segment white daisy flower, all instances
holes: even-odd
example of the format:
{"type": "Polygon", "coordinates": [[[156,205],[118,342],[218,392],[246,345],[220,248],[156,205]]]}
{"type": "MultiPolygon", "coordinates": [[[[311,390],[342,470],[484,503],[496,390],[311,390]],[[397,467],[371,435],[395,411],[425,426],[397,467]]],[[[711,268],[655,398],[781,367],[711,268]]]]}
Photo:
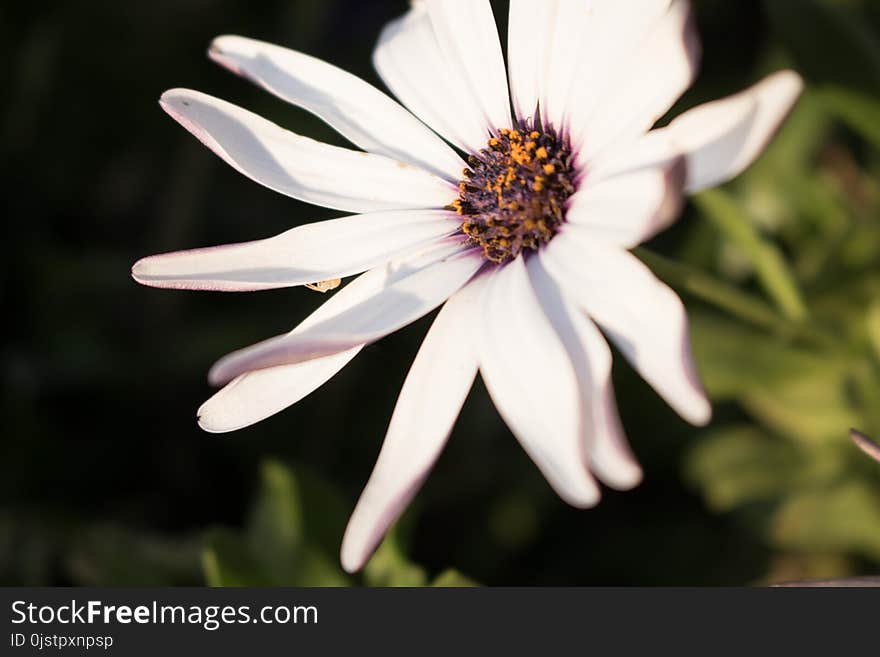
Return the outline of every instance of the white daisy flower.
{"type": "Polygon", "coordinates": [[[342,548],[342,564],[349,572],[359,570],[419,488],[442,449],[478,371],[504,421],[559,495],[577,508],[595,505],[601,495],[594,476],[613,488],[629,489],[642,477],[623,435],[612,389],[610,339],[647,382],[686,420],[702,426],[712,413],[691,359],[686,313],[679,297],[627,251],[670,225],[679,214],[683,195],[726,182],[757,158],[798,97],[803,84],[795,72],[779,72],[738,95],[692,109],[661,129],[651,129],[693,82],[700,50],[689,3],[685,0],[510,0],[507,72],[489,0],[422,0],[383,30],[373,56],[378,73],[402,104],[345,71],[296,51],[236,36],[221,36],[210,46],[209,57],[281,98],[318,115],[364,152],[326,145],[288,131],[232,104],[195,91],[176,89],[162,95],[161,106],[219,156],[252,180],[291,197],[354,215],[294,228],[267,240],[147,257],[134,265],[133,277],[147,286],[181,289],[243,291],[310,285],[362,273],[292,331],[224,357],[211,369],[210,382],[227,385],[199,409],[199,424],[209,432],[227,432],[253,424],[299,401],[337,373],[364,347],[442,306],[403,385],[377,464],[348,525],[342,548]]]}

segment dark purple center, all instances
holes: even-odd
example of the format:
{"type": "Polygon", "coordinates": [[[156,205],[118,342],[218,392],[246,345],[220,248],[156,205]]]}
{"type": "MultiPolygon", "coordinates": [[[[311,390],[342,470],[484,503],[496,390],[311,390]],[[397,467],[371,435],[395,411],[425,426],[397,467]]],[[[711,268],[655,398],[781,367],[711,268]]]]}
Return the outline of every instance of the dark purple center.
{"type": "Polygon", "coordinates": [[[551,126],[539,131],[521,123],[516,129],[501,129],[479,153],[470,156],[460,184],[460,197],[450,206],[463,217],[461,228],[473,244],[481,247],[486,259],[500,264],[513,260],[524,250],[536,250],[552,239],[565,219],[565,203],[575,190],[572,152],[568,138],[560,138],[551,126]]]}

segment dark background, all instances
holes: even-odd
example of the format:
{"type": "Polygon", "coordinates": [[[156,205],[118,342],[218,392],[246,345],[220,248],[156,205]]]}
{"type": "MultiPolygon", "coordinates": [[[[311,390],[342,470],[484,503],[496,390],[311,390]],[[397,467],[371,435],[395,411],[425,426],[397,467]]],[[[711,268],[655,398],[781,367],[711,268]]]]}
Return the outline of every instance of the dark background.
{"type": "MultiPolygon", "coordinates": [[[[269,236],[297,224],[336,215],[267,191],[225,165],[159,110],[157,98],[168,87],[191,87],[242,105],[297,132],[342,145],[342,138],[302,110],[290,107],[211,63],[204,53],[214,35],[236,33],[286,45],[332,62],[381,86],[369,58],[382,24],[406,10],[406,2],[386,0],[98,2],[4,3],[0,10],[1,77],[0,150],[5,204],[0,365],[0,584],[201,584],[233,581],[210,573],[212,554],[241,576],[238,581],[342,583],[335,559],[345,521],[372,468],[401,383],[431,318],[373,345],[324,387],[284,413],[230,436],[208,436],[195,424],[195,410],[211,393],[204,374],[219,355],[291,328],[323,299],[304,288],[243,295],[200,294],[142,289],[129,278],[130,264],[146,254],[269,236]],[[294,557],[289,574],[248,575],[256,539],[253,504],[271,494],[273,471],[294,484],[306,527],[325,521],[324,537],[308,548],[331,574],[318,577],[310,559],[294,557]]],[[[601,504],[590,512],[570,509],[557,499],[504,426],[479,383],[471,394],[445,453],[398,533],[401,560],[431,577],[451,567],[482,584],[707,584],[741,584],[805,576],[833,576],[878,570],[879,473],[847,444],[845,417],[824,432],[829,452],[818,455],[747,398],[750,393],[716,394],[714,425],[752,432],[757,447],[748,457],[763,472],[776,462],[779,441],[794,445],[804,473],[835,460],[833,483],[864,482],[867,498],[826,513],[828,532],[845,516],[860,526],[829,542],[823,524],[805,539],[801,530],[818,513],[803,501],[791,529],[787,493],[772,484],[785,467],[771,468],[759,495],[720,505],[710,486],[726,476],[724,455],[693,455],[711,437],[684,424],[619,358],[615,366],[618,400],[630,440],[647,474],[643,485],[629,494],[607,491],[601,504]]],[[[738,91],[772,70],[792,65],[804,73],[817,97],[838,84],[852,94],[844,104],[825,103],[801,121],[815,146],[807,156],[729,187],[762,239],[781,246],[810,305],[825,308],[828,294],[874,285],[878,210],[876,134],[865,121],[877,100],[879,3],[766,0],[696,2],[705,55],[701,76],[680,107],[738,91]],[[804,185],[837,189],[835,204],[858,245],[828,253],[817,273],[796,260],[807,249],[829,243],[819,224],[800,217],[804,185]],[[789,208],[778,222],[762,222],[751,201],[762,192],[770,207],[789,208]],[[795,165],[801,177],[775,184],[795,165]]],[[[692,205],[678,228],[650,247],[752,294],[764,293],[747,258],[692,205]]],[[[847,347],[853,369],[874,391],[878,361],[861,333],[847,347]]],[[[691,312],[726,328],[743,322],[684,292],[691,312]]],[[[701,370],[712,368],[699,346],[727,340],[695,327],[701,370]]],[[[836,393],[820,391],[814,401],[795,399],[786,410],[815,409],[836,393]]],[[[821,505],[826,483],[794,477],[821,505]]],[[[843,310],[818,313],[832,333],[843,310]]],[[[876,415],[853,419],[870,432],[876,415]]],[[[506,3],[496,3],[496,14],[503,23],[506,3]]],[[[774,333],[754,328],[756,342],[774,333]]],[[[852,301],[861,314],[871,303],[852,301]]]]}

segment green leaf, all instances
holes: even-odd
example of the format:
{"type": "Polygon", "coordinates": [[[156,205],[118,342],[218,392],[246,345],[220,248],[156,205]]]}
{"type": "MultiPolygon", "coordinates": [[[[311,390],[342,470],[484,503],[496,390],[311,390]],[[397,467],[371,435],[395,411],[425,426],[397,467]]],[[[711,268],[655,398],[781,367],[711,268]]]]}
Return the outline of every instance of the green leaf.
{"type": "Polygon", "coordinates": [[[398,527],[394,526],[391,530],[364,569],[364,579],[370,586],[411,587],[425,586],[427,582],[427,575],[423,568],[409,561],[403,552],[399,542],[398,527]]]}
{"type": "Polygon", "coordinates": [[[774,519],[771,535],[775,543],[787,549],[834,551],[855,551],[865,556],[880,560],[880,533],[877,529],[880,525],[880,493],[864,481],[849,480],[827,488],[814,490],[794,495],[785,502],[774,519]]]}
{"type": "Polygon", "coordinates": [[[849,427],[859,425],[863,418],[854,406],[849,394],[853,369],[860,361],[845,352],[829,351],[818,353],[794,346],[788,342],[703,313],[693,315],[691,322],[693,348],[703,380],[710,395],[715,399],[738,399],[751,415],[776,432],[799,441],[814,443],[839,441],[849,427]]]}
{"type": "Polygon", "coordinates": [[[744,504],[765,500],[772,500],[789,487],[795,478],[801,460],[795,447],[783,441],[771,437],[752,425],[743,425],[715,430],[701,435],[686,459],[685,473],[688,479],[700,487],[708,505],[717,511],[727,511],[744,504]]]}
{"type": "Polygon", "coordinates": [[[216,587],[249,586],[269,585],[261,566],[250,550],[246,542],[233,532],[223,529],[217,529],[208,533],[204,541],[205,545],[202,552],[202,567],[207,585],[216,587]]]}
{"type": "Polygon", "coordinates": [[[704,192],[694,197],[695,204],[700,209],[704,216],[716,226],[724,237],[741,250],[751,263],[759,282],[784,315],[790,319],[797,321],[805,319],[807,315],[807,309],[795,278],[782,253],[773,243],[762,236],[747,215],[730,195],[719,189],[704,192]]]}
{"type": "Polygon", "coordinates": [[[479,584],[465,575],[454,569],[448,569],[439,574],[430,585],[436,587],[477,587],[479,584]]]}
{"type": "Polygon", "coordinates": [[[280,580],[289,580],[292,576],[297,553],[301,547],[303,542],[301,502],[297,483],[292,473],[282,463],[268,459],[261,467],[261,483],[256,503],[252,510],[246,532],[250,549],[256,558],[261,562],[280,580]]]}
{"type": "Polygon", "coordinates": [[[290,580],[286,582],[276,582],[273,577],[273,585],[282,584],[309,587],[317,586],[322,587],[339,587],[350,586],[352,582],[350,577],[343,572],[339,563],[336,550],[330,553],[312,545],[308,545],[297,556],[296,567],[290,580]]]}
{"type": "Polygon", "coordinates": [[[871,347],[877,360],[880,361],[880,299],[871,304],[866,315],[866,327],[871,347]]]}
{"type": "Polygon", "coordinates": [[[273,585],[312,586],[347,586],[351,581],[342,571],[337,555],[344,525],[342,506],[337,494],[325,483],[315,476],[295,472],[279,461],[267,460],[262,464],[260,490],[247,527],[247,539],[251,553],[260,564],[266,579],[273,585]]]}
{"type": "Polygon", "coordinates": [[[309,543],[335,556],[338,552],[351,509],[348,502],[340,494],[338,490],[324,479],[307,469],[300,467],[295,467],[290,471],[295,479],[300,498],[304,501],[301,510],[301,531],[309,543]]]}

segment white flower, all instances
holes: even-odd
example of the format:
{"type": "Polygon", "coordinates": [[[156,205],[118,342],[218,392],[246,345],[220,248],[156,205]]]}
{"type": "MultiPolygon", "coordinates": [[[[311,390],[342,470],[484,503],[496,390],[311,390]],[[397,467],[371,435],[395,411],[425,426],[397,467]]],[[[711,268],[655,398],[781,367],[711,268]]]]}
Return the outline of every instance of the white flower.
{"type": "Polygon", "coordinates": [[[199,423],[206,431],[225,432],[251,425],[297,402],[333,376],[366,345],[443,306],[422,345],[401,392],[376,467],[350,521],[342,546],[342,563],[349,572],[361,568],[387,530],[415,494],[442,449],[478,371],[503,419],[561,498],[578,508],[594,505],[601,495],[593,474],[611,487],[626,489],[639,483],[641,472],[626,443],[615,406],[607,335],[648,383],[685,419],[701,426],[712,412],[692,364],[685,311],[680,299],[627,250],[669,226],[679,214],[683,194],[720,184],[737,175],[758,156],[798,97],[803,83],[794,72],[778,72],[743,93],[690,110],[663,129],[651,129],[693,81],[700,53],[687,0],[510,0],[508,74],[488,0],[423,0],[383,31],[373,57],[379,74],[403,105],[356,77],[307,55],[236,36],[218,37],[209,56],[276,95],[319,116],[365,152],[326,145],[292,133],[234,105],[194,91],[173,89],[162,96],[162,107],[230,165],[268,188],[307,202],[357,214],[295,228],[267,240],[149,257],[134,264],[133,277],[148,286],[183,289],[242,291],[298,286],[365,273],[339,291],[291,332],[231,354],[212,368],[210,381],[227,385],[199,409],[199,423]]]}

